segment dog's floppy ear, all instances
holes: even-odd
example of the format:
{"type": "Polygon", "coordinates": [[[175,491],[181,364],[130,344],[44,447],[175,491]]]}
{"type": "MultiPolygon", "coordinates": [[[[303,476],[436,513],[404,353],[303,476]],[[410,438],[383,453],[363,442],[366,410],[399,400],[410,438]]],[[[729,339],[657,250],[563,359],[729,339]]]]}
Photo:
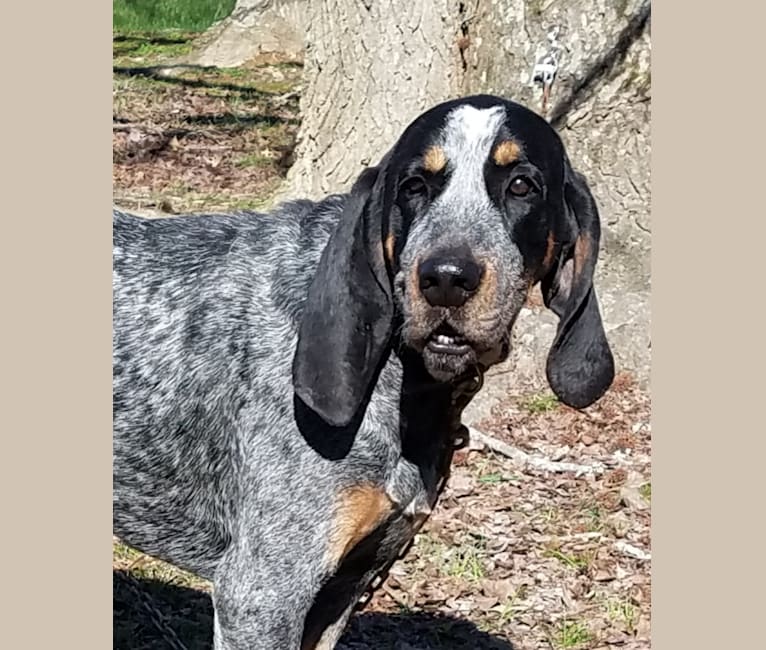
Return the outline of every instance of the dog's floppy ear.
{"type": "Polygon", "coordinates": [[[392,290],[383,254],[382,229],[382,208],[377,196],[382,195],[384,162],[379,167],[366,169],[359,177],[348,196],[336,230],[322,254],[317,270],[309,289],[302,317],[293,365],[294,392],[305,404],[332,426],[347,426],[355,416],[368,393],[391,336],[393,316],[392,290]]]}
{"type": "Polygon", "coordinates": [[[563,248],[553,268],[542,280],[542,291],[545,304],[555,312],[559,319],[556,335],[548,355],[546,371],[550,387],[563,403],[576,408],[584,408],[599,399],[611,385],[614,377],[614,360],[604,331],[593,281],[600,240],[600,224],[597,206],[584,178],[565,161],[564,201],[568,222],[574,236],[563,248]]]}

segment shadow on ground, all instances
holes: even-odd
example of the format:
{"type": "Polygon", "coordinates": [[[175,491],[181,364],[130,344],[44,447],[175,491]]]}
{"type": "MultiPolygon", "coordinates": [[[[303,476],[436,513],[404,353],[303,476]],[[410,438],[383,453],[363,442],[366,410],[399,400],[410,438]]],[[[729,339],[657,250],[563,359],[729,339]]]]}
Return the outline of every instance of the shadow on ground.
{"type": "Polygon", "coordinates": [[[171,37],[159,34],[148,34],[144,33],[136,34],[126,33],[124,34],[113,34],[113,43],[127,43],[140,45],[145,44],[163,45],[182,44],[186,43],[190,40],[190,36],[179,36],[171,37]]]}
{"type": "MultiPolygon", "coordinates": [[[[213,609],[210,596],[202,591],[145,578],[131,578],[123,571],[113,571],[113,650],[170,650],[185,646],[190,650],[210,650],[212,646],[213,609]],[[174,644],[172,638],[175,634],[182,645],[174,644]]],[[[481,631],[471,622],[444,615],[421,612],[393,614],[371,612],[357,615],[352,620],[339,645],[337,650],[468,650],[513,650],[513,646],[508,642],[481,631]]]]}
{"type": "Polygon", "coordinates": [[[276,92],[266,92],[253,87],[234,83],[208,81],[200,79],[193,79],[170,75],[167,71],[174,69],[207,72],[216,68],[203,67],[191,65],[153,65],[151,66],[113,66],[113,75],[125,77],[140,77],[169,84],[176,84],[191,88],[216,89],[237,92],[255,98],[268,98],[283,94],[276,92]]]}

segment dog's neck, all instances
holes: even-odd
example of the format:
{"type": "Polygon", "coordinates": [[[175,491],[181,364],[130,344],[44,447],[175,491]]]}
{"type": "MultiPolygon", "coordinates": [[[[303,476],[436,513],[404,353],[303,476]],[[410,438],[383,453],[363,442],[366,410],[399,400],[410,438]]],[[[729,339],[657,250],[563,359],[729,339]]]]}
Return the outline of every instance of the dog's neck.
{"type": "Polygon", "coordinates": [[[428,456],[439,455],[459,445],[461,440],[467,442],[468,431],[461,421],[463,411],[481,387],[483,373],[478,367],[465,375],[448,382],[439,382],[432,378],[425,368],[421,356],[410,349],[400,350],[397,354],[401,360],[403,372],[400,396],[400,434],[403,455],[414,462],[426,461],[428,456]]]}
{"type": "Polygon", "coordinates": [[[402,351],[401,347],[396,354],[401,376],[399,395],[399,439],[401,455],[396,465],[392,468],[387,480],[386,490],[390,498],[406,512],[414,516],[427,516],[435,504],[450,470],[455,449],[468,442],[468,429],[460,422],[462,412],[480,386],[480,374],[477,370],[478,380],[470,375],[451,382],[438,382],[428,374],[419,355],[413,351],[402,351]]]}

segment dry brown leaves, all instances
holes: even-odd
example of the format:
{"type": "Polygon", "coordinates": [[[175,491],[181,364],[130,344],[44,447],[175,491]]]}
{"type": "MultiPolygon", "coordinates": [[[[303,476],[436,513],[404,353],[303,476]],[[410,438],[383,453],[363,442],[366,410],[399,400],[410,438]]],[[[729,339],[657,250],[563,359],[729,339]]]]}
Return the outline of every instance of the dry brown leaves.
{"type": "Polygon", "coordinates": [[[115,74],[114,81],[113,150],[113,180],[116,203],[128,208],[158,208],[166,212],[196,211],[259,206],[268,200],[290,164],[298,126],[298,96],[284,98],[286,93],[261,91],[260,87],[293,88],[300,78],[300,69],[294,67],[266,66],[244,70],[232,79],[229,72],[191,69],[180,75],[155,78],[158,73],[115,74]]]}
{"type": "Polygon", "coordinates": [[[479,428],[537,455],[580,463],[599,461],[611,469],[597,478],[543,473],[515,468],[509,460],[485,450],[460,452],[446,494],[409,555],[396,566],[385,586],[372,601],[370,611],[397,615],[399,636],[379,645],[364,645],[365,628],[381,626],[380,619],[361,617],[345,636],[345,648],[510,648],[517,650],[622,648],[629,649],[649,648],[651,604],[650,559],[637,559],[650,556],[650,401],[627,375],[619,375],[611,392],[584,413],[559,405],[546,412],[531,414],[518,404],[505,404],[479,428]],[[442,632],[439,640],[428,636],[428,630],[439,629],[456,618],[471,624],[457,632],[442,632]]]}

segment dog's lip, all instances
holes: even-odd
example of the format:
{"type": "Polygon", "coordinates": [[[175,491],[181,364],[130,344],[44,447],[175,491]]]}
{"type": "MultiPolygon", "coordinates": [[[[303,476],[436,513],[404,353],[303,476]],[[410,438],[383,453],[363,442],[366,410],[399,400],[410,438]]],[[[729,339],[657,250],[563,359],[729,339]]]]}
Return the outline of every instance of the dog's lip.
{"type": "Polygon", "coordinates": [[[436,329],[428,338],[426,342],[426,347],[432,352],[439,354],[464,355],[468,353],[473,349],[467,339],[450,327],[443,325],[436,329]]]}
{"type": "Polygon", "coordinates": [[[439,354],[462,355],[469,353],[472,349],[469,344],[464,344],[440,343],[436,341],[429,341],[426,346],[431,352],[439,354]]]}

